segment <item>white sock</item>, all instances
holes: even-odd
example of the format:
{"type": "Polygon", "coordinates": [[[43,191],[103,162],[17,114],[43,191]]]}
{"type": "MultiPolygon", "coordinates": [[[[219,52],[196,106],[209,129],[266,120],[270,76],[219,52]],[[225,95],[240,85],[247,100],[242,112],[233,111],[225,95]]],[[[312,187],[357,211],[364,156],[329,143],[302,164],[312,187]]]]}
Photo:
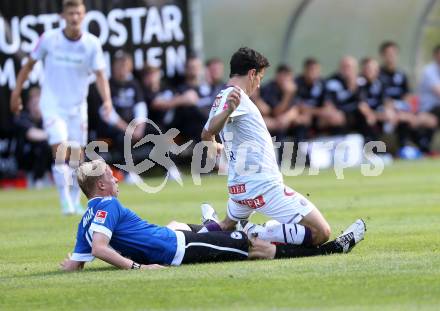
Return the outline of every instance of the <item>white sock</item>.
{"type": "Polygon", "coordinates": [[[70,175],[72,178],[72,183],[70,187],[70,195],[75,208],[76,207],[80,205],[80,203],[81,193],[77,178],[77,173],[76,169],[69,166],[70,175]]]}
{"type": "Polygon", "coordinates": [[[56,164],[52,165],[52,172],[55,184],[57,188],[62,208],[66,207],[69,210],[63,211],[73,213],[74,211],[74,206],[72,200],[70,191],[71,177],[70,170],[68,165],[64,163],[59,163],[61,164],[56,164]]]}
{"type": "Polygon", "coordinates": [[[297,224],[283,224],[277,223],[272,225],[266,226],[257,225],[249,230],[248,234],[254,233],[258,233],[258,238],[271,242],[291,244],[299,245],[303,244],[306,230],[304,226],[297,224]]]}

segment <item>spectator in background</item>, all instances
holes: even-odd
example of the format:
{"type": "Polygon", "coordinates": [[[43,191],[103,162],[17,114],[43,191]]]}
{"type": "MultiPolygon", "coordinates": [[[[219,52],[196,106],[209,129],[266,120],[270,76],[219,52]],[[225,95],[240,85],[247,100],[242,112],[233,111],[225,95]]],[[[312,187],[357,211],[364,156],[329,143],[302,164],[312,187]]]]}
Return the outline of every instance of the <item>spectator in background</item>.
{"type": "Polygon", "coordinates": [[[204,69],[201,60],[196,56],[192,55],[187,58],[185,69],[185,78],[184,83],[178,86],[176,90],[177,94],[172,101],[168,103],[175,107],[175,114],[171,123],[170,126],[179,129],[185,140],[192,140],[196,142],[200,141],[200,134],[207,119],[212,102],[202,100],[207,97],[209,98],[211,94],[211,87],[203,79],[203,73],[204,69]]]}
{"type": "Polygon", "coordinates": [[[408,143],[409,138],[411,134],[411,129],[416,127],[416,123],[417,121],[415,115],[411,110],[410,103],[410,90],[407,75],[403,71],[398,68],[399,48],[396,42],[386,41],[379,46],[379,51],[382,62],[379,77],[384,86],[385,98],[392,100],[396,116],[394,124],[393,122],[384,125],[385,132],[391,132],[394,130],[394,126],[397,126],[397,132],[399,140],[399,147],[404,148],[408,143]]]}
{"type": "Polygon", "coordinates": [[[419,87],[420,103],[420,109],[417,117],[420,128],[420,136],[418,142],[422,151],[427,153],[431,152],[431,144],[434,132],[439,127],[440,121],[440,45],[437,45],[433,51],[433,62],[427,65],[424,69],[419,87]]]}
{"type": "Polygon", "coordinates": [[[356,59],[351,56],[346,56],[341,59],[339,66],[339,72],[331,76],[325,83],[325,98],[323,107],[319,114],[320,117],[318,126],[322,129],[327,129],[332,134],[341,134],[356,128],[358,119],[360,115],[358,109],[360,100],[358,84],[358,63],[356,59]]]}
{"type": "Polygon", "coordinates": [[[132,139],[136,142],[144,136],[145,125],[144,122],[129,124],[134,120],[147,118],[147,107],[144,101],[142,90],[137,80],[135,80],[132,73],[133,69],[133,61],[131,55],[121,50],[115,53],[112,68],[112,76],[110,80],[110,88],[114,105],[114,111],[107,117],[100,115],[108,125],[101,128],[100,136],[111,138],[120,149],[123,150],[123,139],[125,132],[132,125],[134,131],[132,139]]]}
{"type": "MultiPolygon", "coordinates": [[[[209,96],[204,96],[200,98],[197,104],[203,112],[203,113],[208,115],[211,107],[217,95],[226,85],[224,81],[224,65],[222,61],[218,58],[211,58],[206,62],[205,71],[205,76],[206,84],[210,87],[209,96]]],[[[206,88],[205,82],[202,87],[206,88]]]]}
{"type": "Polygon", "coordinates": [[[44,131],[42,117],[39,104],[41,91],[38,87],[34,87],[29,90],[28,99],[25,105],[25,110],[16,118],[16,125],[18,129],[17,138],[18,142],[17,153],[17,160],[20,168],[25,170],[28,174],[28,181],[30,185],[39,188],[50,185],[49,173],[51,169],[52,161],[52,155],[50,146],[48,142],[48,134],[44,131]]]}
{"type": "MultiPolygon", "coordinates": [[[[139,82],[135,80],[132,73],[133,69],[133,61],[131,55],[121,50],[115,52],[112,68],[112,76],[109,82],[114,109],[106,118],[101,112],[101,117],[105,124],[98,128],[98,137],[110,138],[112,153],[117,155],[117,159],[112,160],[118,162],[123,159],[124,147],[124,136],[127,130],[133,130],[132,141],[134,143],[140,140],[145,134],[145,122],[142,122],[148,115],[147,107],[143,97],[143,93],[139,82]]],[[[126,181],[131,182],[139,178],[133,173],[128,173],[126,181]]]]}
{"type": "Polygon", "coordinates": [[[298,105],[299,105],[301,114],[309,121],[305,124],[311,124],[312,120],[315,120],[319,122],[320,112],[323,104],[325,87],[323,79],[321,77],[321,67],[318,61],[313,58],[306,58],[303,64],[303,73],[296,78],[297,92],[296,96],[298,105]]]}
{"type": "Polygon", "coordinates": [[[144,98],[148,106],[149,119],[156,123],[161,131],[165,131],[171,121],[172,109],[169,103],[174,98],[174,92],[170,89],[165,87],[162,82],[162,74],[160,68],[151,66],[147,64],[143,69],[141,75],[144,98]]]}
{"type": "Polygon", "coordinates": [[[210,58],[206,63],[206,79],[211,88],[211,98],[213,98],[225,87],[224,74],[224,64],[221,59],[217,58],[210,58]]]}
{"type": "Polygon", "coordinates": [[[168,129],[174,127],[179,129],[186,137],[190,139],[194,136],[197,141],[200,140],[198,132],[197,138],[192,127],[192,123],[187,120],[195,121],[195,126],[197,126],[200,120],[205,118],[197,105],[200,99],[198,91],[209,97],[209,86],[201,83],[201,75],[202,65],[199,59],[192,56],[186,62],[185,83],[178,86],[176,90],[164,87],[161,82],[159,69],[148,69],[143,71],[143,80],[144,92],[147,96],[147,100],[159,123],[163,125],[164,129],[168,129]],[[154,83],[156,91],[151,93],[150,89],[154,83]],[[193,117],[190,113],[194,113],[193,117]]]}
{"type": "Polygon", "coordinates": [[[380,127],[383,121],[387,122],[395,123],[395,115],[393,107],[389,106],[393,102],[385,102],[384,94],[384,87],[382,83],[379,79],[379,65],[377,61],[371,58],[364,58],[361,63],[361,75],[358,80],[360,92],[360,98],[359,109],[360,113],[366,121],[367,133],[364,133],[367,141],[378,139],[381,131],[380,127]]]}
{"type": "MultiPolygon", "coordinates": [[[[142,72],[142,81],[145,101],[147,102],[149,109],[149,119],[153,121],[158,126],[160,131],[164,134],[170,128],[170,124],[175,114],[175,108],[179,103],[179,101],[183,101],[182,96],[174,97],[174,93],[171,89],[164,86],[162,82],[162,76],[160,68],[150,66],[146,64],[142,72]]],[[[166,166],[166,171],[173,180],[181,180],[181,175],[176,165],[166,166]]],[[[149,133],[158,134],[158,129],[150,125],[147,125],[147,132],[149,133]]],[[[150,154],[150,158],[154,157],[154,150],[162,150],[153,148],[150,154]]],[[[173,140],[168,142],[172,144],[173,140]]]]}
{"type": "Polygon", "coordinates": [[[290,132],[293,132],[294,140],[296,143],[305,139],[308,124],[309,120],[302,115],[299,107],[295,105],[295,96],[297,89],[294,79],[294,75],[292,70],[287,64],[282,64],[277,67],[274,79],[266,84],[261,89],[260,95],[263,102],[257,103],[265,119],[268,128],[271,133],[276,136],[278,141],[283,141],[290,132]]]}

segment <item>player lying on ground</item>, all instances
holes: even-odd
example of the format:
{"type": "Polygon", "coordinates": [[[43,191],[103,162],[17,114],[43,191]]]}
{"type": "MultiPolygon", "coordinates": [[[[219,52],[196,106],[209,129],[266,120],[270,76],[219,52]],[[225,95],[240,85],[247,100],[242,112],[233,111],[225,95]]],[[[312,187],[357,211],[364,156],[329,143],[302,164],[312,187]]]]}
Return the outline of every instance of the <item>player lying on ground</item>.
{"type": "MultiPolygon", "coordinates": [[[[296,246],[290,245],[276,246],[256,238],[249,240],[243,231],[198,233],[192,232],[190,226],[185,224],[174,222],[170,224],[174,230],[149,223],[141,219],[132,211],[122,206],[117,199],[118,191],[117,179],[113,175],[111,169],[104,161],[96,160],[84,163],[78,168],[78,183],[89,200],[88,208],[78,226],[76,245],[72,256],[68,256],[61,265],[63,270],[70,271],[82,269],[85,263],[97,258],[122,269],[155,269],[168,265],[252,259],[268,259],[298,256],[296,252],[296,246]]],[[[334,241],[327,243],[320,248],[311,248],[308,254],[302,253],[302,256],[322,255],[327,254],[348,252],[357,243],[363,239],[365,230],[364,226],[352,226],[334,241]]],[[[197,231],[202,226],[193,225],[197,231]]]]}
{"type": "Polygon", "coordinates": [[[263,55],[249,48],[241,48],[232,55],[230,62],[230,78],[225,89],[218,94],[214,102],[207,122],[202,133],[202,139],[217,146],[218,151],[222,149],[222,145],[216,142],[216,135],[220,136],[228,161],[228,181],[229,197],[227,205],[227,217],[222,221],[218,222],[212,221],[207,223],[201,232],[211,231],[232,230],[239,221],[245,221],[255,211],[265,215],[279,222],[268,230],[268,226],[260,228],[259,237],[266,237],[269,241],[300,245],[308,247],[321,245],[327,241],[331,234],[330,226],[317,208],[304,196],[285,185],[276,160],[272,139],[261,114],[257,107],[250,98],[259,86],[269,62],[263,55]]]}

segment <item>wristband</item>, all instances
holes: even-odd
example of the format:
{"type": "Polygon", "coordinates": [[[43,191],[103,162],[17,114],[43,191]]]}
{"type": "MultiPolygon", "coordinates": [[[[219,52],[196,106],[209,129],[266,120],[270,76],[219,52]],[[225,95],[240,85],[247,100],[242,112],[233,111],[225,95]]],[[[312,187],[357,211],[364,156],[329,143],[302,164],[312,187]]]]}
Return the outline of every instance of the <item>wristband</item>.
{"type": "Polygon", "coordinates": [[[141,264],[137,263],[133,261],[131,268],[133,270],[139,270],[141,268],[141,264]]]}

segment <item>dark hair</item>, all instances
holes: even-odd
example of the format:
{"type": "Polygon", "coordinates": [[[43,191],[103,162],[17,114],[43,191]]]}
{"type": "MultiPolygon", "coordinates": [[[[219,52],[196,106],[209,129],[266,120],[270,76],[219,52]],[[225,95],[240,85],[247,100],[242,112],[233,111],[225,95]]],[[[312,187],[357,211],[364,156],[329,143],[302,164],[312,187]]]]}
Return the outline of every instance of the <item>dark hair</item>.
{"type": "Polygon", "coordinates": [[[192,61],[196,60],[200,60],[200,58],[196,53],[192,52],[187,56],[185,63],[185,66],[189,66],[187,65],[192,61]]]}
{"type": "Polygon", "coordinates": [[[386,50],[391,47],[393,47],[397,49],[399,49],[399,47],[397,43],[393,41],[385,41],[383,42],[382,42],[379,48],[380,55],[381,54],[383,54],[385,50],[386,50]]]}
{"type": "Polygon", "coordinates": [[[211,65],[212,64],[219,63],[223,63],[223,62],[220,58],[216,57],[215,57],[208,59],[205,64],[207,67],[211,65]]]}
{"type": "Polygon", "coordinates": [[[145,64],[142,70],[142,76],[144,76],[150,74],[154,72],[157,72],[161,70],[159,69],[161,68],[150,65],[148,63],[146,64],[145,64]]]}
{"type": "Polygon", "coordinates": [[[242,47],[232,55],[230,62],[230,77],[237,75],[240,76],[247,75],[248,71],[254,69],[258,72],[262,71],[261,70],[270,66],[269,62],[266,57],[254,50],[250,48],[246,47],[242,47]]]}
{"type": "Polygon", "coordinates": [[[361,61],[361,66],[365,66],[367,64],[375,60],[371,57],[364,57],[361,61]]]}
{"type": "Polygon", "coordinates": [[[278,65],[276,70],[276,74],[283,73],[292,73],[292,69],[289,65],[285,64],[281,64],[279,65],[278,65]]]}
{"type": "Polygon", "coordinates": [[[303,63],[303,68],[306,69],[314,65],[318,65],[319,64],[318,60],[312,57],[309,57],[305,59],[303,63]]]}
{"type": "Polygon", "coordinates": [[[440,44],[437,44],[433,49],[433,55],[435,55],[439,53],[440,53],[440,44]]]}

